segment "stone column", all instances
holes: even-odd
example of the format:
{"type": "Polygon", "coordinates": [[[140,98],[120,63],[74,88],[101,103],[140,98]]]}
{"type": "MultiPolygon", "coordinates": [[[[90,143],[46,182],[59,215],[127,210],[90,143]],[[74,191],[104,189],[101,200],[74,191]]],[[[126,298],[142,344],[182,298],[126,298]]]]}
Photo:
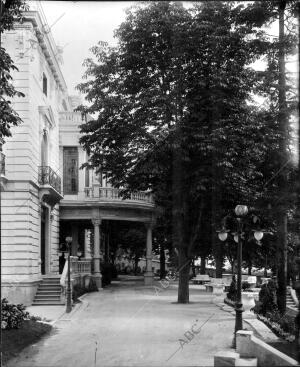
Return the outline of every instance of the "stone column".
{"type": "Polygon", "coordinates": [[[91,255],[90,240],[90,231],[89,229],[85,229],[84,244],[84,255],[85,259],[91,259],[91,255]]]}
{"type": "Polygon", "coordinates": [[[147,285],[151,285],[153,284],[153,280],[152,261],[152,223],[146,223],[147,234],[146,247],[146,271],[144,275],[144,284],[147,285]]]}
{"type": "Polygon", "coordinates": [[[102,288],[102,276],[100,270],[100,240],[101,238],[100,233],[101,223],[101,219],[92,219],[92,222],[94,226],[94,272],[93,276],[95,280],[96,284],[98,288],[102,288]]]}

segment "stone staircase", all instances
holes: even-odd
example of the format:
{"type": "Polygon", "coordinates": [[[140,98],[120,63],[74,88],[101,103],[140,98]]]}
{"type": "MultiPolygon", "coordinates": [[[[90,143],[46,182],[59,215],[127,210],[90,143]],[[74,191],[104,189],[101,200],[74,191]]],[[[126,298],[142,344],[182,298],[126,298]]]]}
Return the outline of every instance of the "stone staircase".
{"type": "Polygon", "coordinates": [[[61,298],[60,299],[61,294],[60,277],[44,277],[42,281],[39,285],[32,305],[62,305],[61,298]]]}
{"type": "Polygon", "coordinates": [[[286,298],[286,304],[288,308],[289,306],[289,308],[297,310],[297,306],[292,297],[290,293],[289,289],[287,289],[286,298]]]}

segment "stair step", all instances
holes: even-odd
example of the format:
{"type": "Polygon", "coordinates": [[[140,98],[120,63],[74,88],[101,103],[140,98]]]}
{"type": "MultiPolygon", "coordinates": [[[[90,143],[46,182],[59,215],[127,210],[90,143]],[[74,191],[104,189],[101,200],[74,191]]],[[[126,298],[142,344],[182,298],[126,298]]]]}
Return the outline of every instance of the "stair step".
{"type": "Polygon", "coordinates": [[[61,303],[61,302],[60,298],[56,298],[58,299],[36,299],[32,302],[35,303],[61,303]]]}
{"type": "Polygon", "coordinates": [[[32,304],[32,306],[49,305],[53,306],[57,305],[58,306],[62,306],[64,303],[56,301],[34,301],[32,304]]]}
{"type": "Polygon", "coordinates": [[[41,294],[37,293],[35,297],[35,299],[40,298],[60,298],[60,294],[56,293],[57,294],[41,294]]]}
{"type": "Polygon", "coordinates": [[[48,283],[59,283],[60,281],[60,279],[53,279],[49,278],[45,279],[45,278],[41,281],[48,283]]]}
{"type": "Polygon", "coordinates": [[[58,277],[44,277],[42,281],[39,285],[34,299],[32,305],[62,305],[61,298],[61,293],[60,276],[58,277]]]}
{"type": "Polygon", "coordinates": [[[42,298],[41,299],[47,298],[51,299],[52,298],[60,298],[60,294],[37,294],[34,299],[42,298]]]}

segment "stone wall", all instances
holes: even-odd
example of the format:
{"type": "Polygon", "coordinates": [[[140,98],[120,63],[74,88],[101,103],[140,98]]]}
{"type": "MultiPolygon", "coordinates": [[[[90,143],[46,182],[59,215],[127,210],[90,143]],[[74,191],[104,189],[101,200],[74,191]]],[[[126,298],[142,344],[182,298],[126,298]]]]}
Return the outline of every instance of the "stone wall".
{"type": "MultiPolygon", "coordinates": [[[[2,295],[12,302],[22,302],[28,305],[33,299],[38,283],[41,279],[41,256],[40,252],[41,224],[41,198],[39,197],[40,187],[38,180],[38,168],[41,164],[43,135],[47,135],[48,147],[48,159],[47,163],[60,177],[59,154],[59,112],[68,105],[65,83],[62,77],[55,54],[57,50],[55,45],[49,35],[42,30],[44,23],[37,12],[28,12],[25,21],[21,24],[16,24],[15,29],[6,33],[2,38],[3,46],[13,59],[18,70],[12,73],[14,84],[17,90],[24,93],[26,97],[18,97],[14,99],[13,106],[23,121],[20,125],[11,129],[12,137],[8,138],[3,146],[3,152],[6,157],[6,177],[8,181],[1,195],[1,199],[2,281],[2,295]],[[43,89],[43,80],[47,77],[47,94],[43,89]]],[[[55,205],[53,209],[49,205],[47,246],[46,251],[47,273],[58,273],[59,219],[59,206],[55,205]]]]}

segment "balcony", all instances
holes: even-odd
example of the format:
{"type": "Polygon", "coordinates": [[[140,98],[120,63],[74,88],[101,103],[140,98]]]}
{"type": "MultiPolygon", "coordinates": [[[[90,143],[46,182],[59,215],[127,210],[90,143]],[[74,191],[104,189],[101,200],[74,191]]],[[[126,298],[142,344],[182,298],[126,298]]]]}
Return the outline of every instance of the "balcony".
{"type": "Polygon", "coordinates": [[[53,207],[56,204],[64,197],[61,194],[61,179],[59,175],[55,172],[54,172],[52,168],[48,166],[40,166],[38,173],[38,182],[40,186],[40,198],[53,207]]]}
{"type": "Polygon", "coordinates": [[[153,198],[150,192],[139,191],[130,194],[130,198],[124,200],[121,195],[121,189],[113,188],[103,187],[96,185],[92,187],[87,187],[84,189],[85,193],[85,198],[93,200],[98,199],[106,201],[133,201],[145,203],[154,204],[153,198]]]}
{"type": "Polygon", "coordinates": [[[85,122],[80,112],[67,112],[64,111],[60,112],[60,119],[66,122],[74,123],[78,123],[82,124],[85,122]]]}

